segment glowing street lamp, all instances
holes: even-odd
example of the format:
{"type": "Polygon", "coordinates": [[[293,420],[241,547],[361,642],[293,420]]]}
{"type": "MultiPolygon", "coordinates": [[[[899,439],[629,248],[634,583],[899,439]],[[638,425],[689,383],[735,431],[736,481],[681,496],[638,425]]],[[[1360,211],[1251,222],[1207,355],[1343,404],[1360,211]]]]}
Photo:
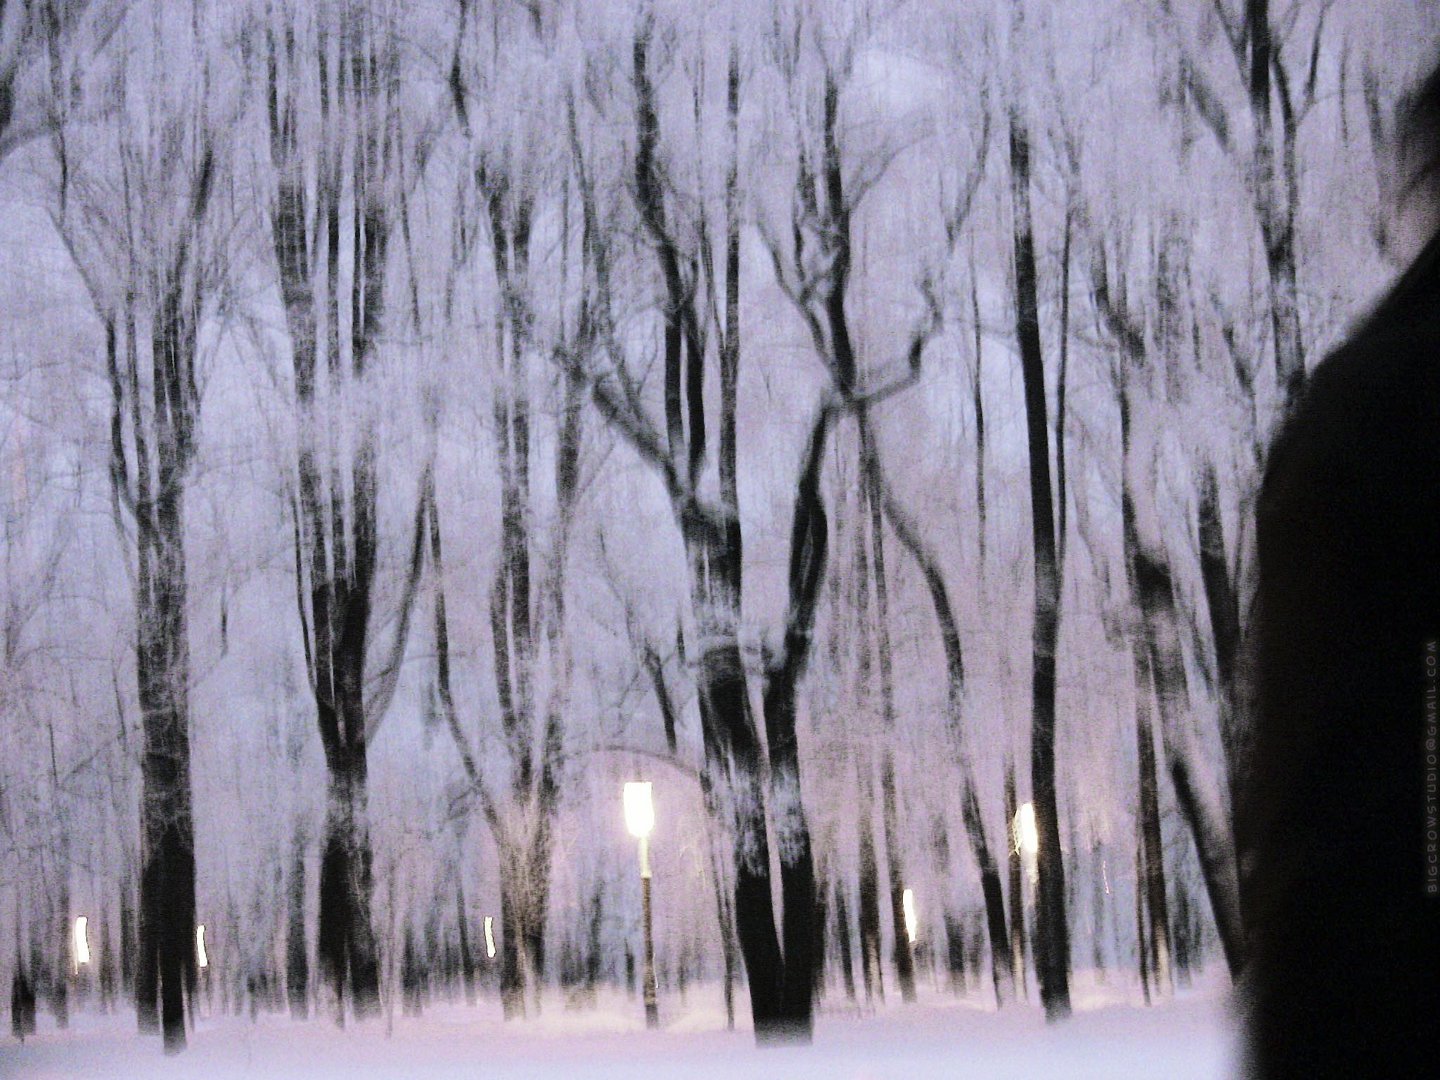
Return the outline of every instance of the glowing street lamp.
{"type": "Polygon", "coordinates": [[[198,924],[196,930],[196,954],[197,964],[199,969],[206,969],[209,965],[205,942],[205,924],[198,924]]]}
{"type": "Polygon", "coordinates": [[[90,964],[90,953],[87,934],[88,920],[86,916],[78,916],[75,921],[73,933],[73,949],[74,971],[77,975],[80,966],[90,964]]]}
{"type": "Polygon", "coordinates": [[[915,944],[917,933],[917,919],[914,894],[912,889],[907,888],[902,891],[902,904],[904,924],[908,940],[911,945],[915,944]]]}
{"type": "Polygon", "coordinates": [[[1018,808],[1012,824],[1014,850],[1021,855],[1029,870],[1029,875],[1033,882],[1038,875],[1037,857],[1039,844],[1035,810],[1032,802],[1026,802],[1018,808]]]}
{"type": "Polygon", "coordinates": [[[484,917],[484,935],[486,952],[487,958],[493,959],[496,954],[496,950],[493,933],[493,917],[488,915],[484,917]]]}
{"type": "Polygon", "coordinates": [[[648,839],[655,822],[652,794],[652,784],[648,782],[626,782],[623,791],[623,802],[627,830],[638,840],[642,888],[642,898],[644,929],[644,969],[643,992],[647,1028],[658,1028],[658,1004],[654,965],[651,883],[651,872],[648,849],[648,839]]]}

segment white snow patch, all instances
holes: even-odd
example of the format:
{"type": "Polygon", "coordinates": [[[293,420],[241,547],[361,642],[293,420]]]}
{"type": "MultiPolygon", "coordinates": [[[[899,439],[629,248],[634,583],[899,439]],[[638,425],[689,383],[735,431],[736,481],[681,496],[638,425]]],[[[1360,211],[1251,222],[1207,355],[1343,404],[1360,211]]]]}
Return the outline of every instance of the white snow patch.
{"type": "MultiPolygon", "coordinates": [[[[618,992],[602,995],[597,1009],[569,1010],[556,996],[538,1018],[506,1024],[493,1000],[473,1008],[438,1003],[419,1018],[396,1017],[392,1035],[383,1020],[338,1029],[328,1021],[293,1022],[282,1016],[262,1016],[257,1024],[229,1016],[200,1020],[187,1051],[173,1059],[163,1055],[158,1039],[137,1037],[130,1012],[112,1016],[79,1015],[65,1033],[42,1021],[41,1031],[22,1046],[10,1039],[0,1044],[0,1075],[17,1080],[298,1078],[334,1080],[369,1078],[595,1078],[678,1077],[689,1080],[738,1076],[790,1080],[1066,1079],[1211,1080],[1236,1074],[1235,1036],[1224,989],[1206,984],[1149,1009],[1127,999],[1133,988],[1100,986],[1078,976],[1071,1020],[1051,1027],[1034,1004],[995,1013],[987,994],[957,999],[925,985],[915,1006],[889,1005],[867,1013],[839,1002],[820,1010],[813,1046],[757,1049],[745,1023],[727,1033],[717,987],[692,987],[686,1006],[662,991],[662,1029],[645,1031],[641,1003],[618,992]]],[[[736,1017],[748,1015],[748,1004],[741,994],[736,1017]]]]}

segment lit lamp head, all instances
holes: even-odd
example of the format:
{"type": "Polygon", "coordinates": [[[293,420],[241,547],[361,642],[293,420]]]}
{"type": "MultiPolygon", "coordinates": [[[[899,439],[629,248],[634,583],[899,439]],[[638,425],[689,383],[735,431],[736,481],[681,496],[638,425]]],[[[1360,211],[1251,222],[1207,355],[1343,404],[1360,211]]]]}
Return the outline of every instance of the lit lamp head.
{"type": "Polygon", "coordinates": [[[1029,857],[1034,857],[1038,852],[1039,845],[1036,818],[1033,803],[1027,802],[1020,806],[1015,816],[1013,826],[1015,850],[1029,857]]]}
{"type": "Polygon", "coordinates": [[[624,784],[623,797],[626,826],[632,836],[642,840],[648,837],[654,826],[654,813],[651,782],[628,782],[624,784]]]}
{"type": "Polygon", "coordinates": [[[90,961],[90,955],[87,932],[88,920],[86,916],[78,916],[75,921],[73,935],[73,954],[76,973],[81,965],[87,965],[90,961]]]}
{"type": "Polygon", "coordinates": [[[905,930],[909,943],[913,945],[916,939],[918,923],[913,889],[903,889],[902,898],[902,906],[905,930]]]}
{"type": "Polygon", "coordinates": [[[1013,824],[1014,851],[1021,856],[1022,863],[1026,868],[1028,876],[1032,882],[1038,881],[1038,851],[1039,845],[1037,821],[1033,803],[1027,801],[1018,808],[1013,824]]]}
{"type": "Polygon", "coordinates": [[[199,924],[196,928],[196,956],[198,968],[203,969],[208,968],[208,956],[205,941],[205,924],[199,924]]]}

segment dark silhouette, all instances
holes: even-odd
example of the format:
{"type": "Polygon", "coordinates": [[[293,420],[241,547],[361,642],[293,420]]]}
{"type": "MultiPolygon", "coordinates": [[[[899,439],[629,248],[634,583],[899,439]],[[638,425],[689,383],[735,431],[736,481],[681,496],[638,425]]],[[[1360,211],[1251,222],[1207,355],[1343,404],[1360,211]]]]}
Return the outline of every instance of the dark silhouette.
{"type": "Polygon", "coordinates": [[[33,1035],[36,1030],[36,994],[27,977],[23,960],[18,959],[12,981],[11,1009],[12,1025],[12,1035],[22,1043],[27,1035],[33,1035]]]}
{"type": "Polygon", "coordinates": [[[1424,212],[1431,239],[1392,291],[1346,343],[1315,368],[1270,451],[1258,507],[1257,588],[1251,633],[1253,740],[1236,810],[1248,947],[1246,973],[1250,1074],[1263,1077],[1396,1076],[1423,1070],[1437,1017],[1437,924],[1440,920],[1440,882],[1435,875],[1435,684],[1440,621],[1440,188],[1440,76],[1438,69],[1407,106],[1402,134],[1405,209],[1424,212]]]}

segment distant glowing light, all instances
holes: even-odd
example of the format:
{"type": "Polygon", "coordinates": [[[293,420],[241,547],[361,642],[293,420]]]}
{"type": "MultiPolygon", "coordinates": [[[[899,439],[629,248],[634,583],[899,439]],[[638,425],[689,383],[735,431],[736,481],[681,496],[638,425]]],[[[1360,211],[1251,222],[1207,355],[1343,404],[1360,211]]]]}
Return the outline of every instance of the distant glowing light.
{"type": "Polygon", "coordinates": [[[484,921],[484,933],[486,952],[488,958],[494,958],[496,954],[496,950],[493,932],[493,916],[485,916],[484,921]]]}
{"type": "Polygon", "coordinates": [[[1037,823],[1033,803],[1027,802],[1019,806],[1012,825],[1013,850],[1019,854],[1026,869],[1027,875],[1032,883],[1038,882],[1038,852],[1039,844],[1037,823]]]}
{"type": "Polygon", "coordinates": [[[1026,802],[1019,807],[1014,819],[1013,826],[1014,850],[1032,858],[1038,853],[1039,841],[1034,807],[1032,802],[1026,802]]]}
{"type": "Polygon", "coordinates": [[[74,944],[73,949],[75,970],[78,972],[79,965],[87,965],[90,961],[90,953],[87,934],[88,920],[86,916],[78,916],[75,921],[73,935],[74,944]]]}
{"type": "Polygon", "coordinates": [[[205,924],[199,924],[196,929],[196,954],[198,967],[203,970],[209,966],[205,940],[205,924]]]}
{"type": "Polygon", "coordinates": [[[905,928],[908,940],[911,944],[915,943],[917,931],[917,917],[913,889],[903,889],[902,898],[902,905],[905,928]]]}
{"type": "Polygon", "coordinates": [[[640,839],[646,839],[653,829],[655,819],[652,798],[652,782],[627,782],[624,786],[623,796],[625,817],[627,828],[631,835],[640,839]]]}

